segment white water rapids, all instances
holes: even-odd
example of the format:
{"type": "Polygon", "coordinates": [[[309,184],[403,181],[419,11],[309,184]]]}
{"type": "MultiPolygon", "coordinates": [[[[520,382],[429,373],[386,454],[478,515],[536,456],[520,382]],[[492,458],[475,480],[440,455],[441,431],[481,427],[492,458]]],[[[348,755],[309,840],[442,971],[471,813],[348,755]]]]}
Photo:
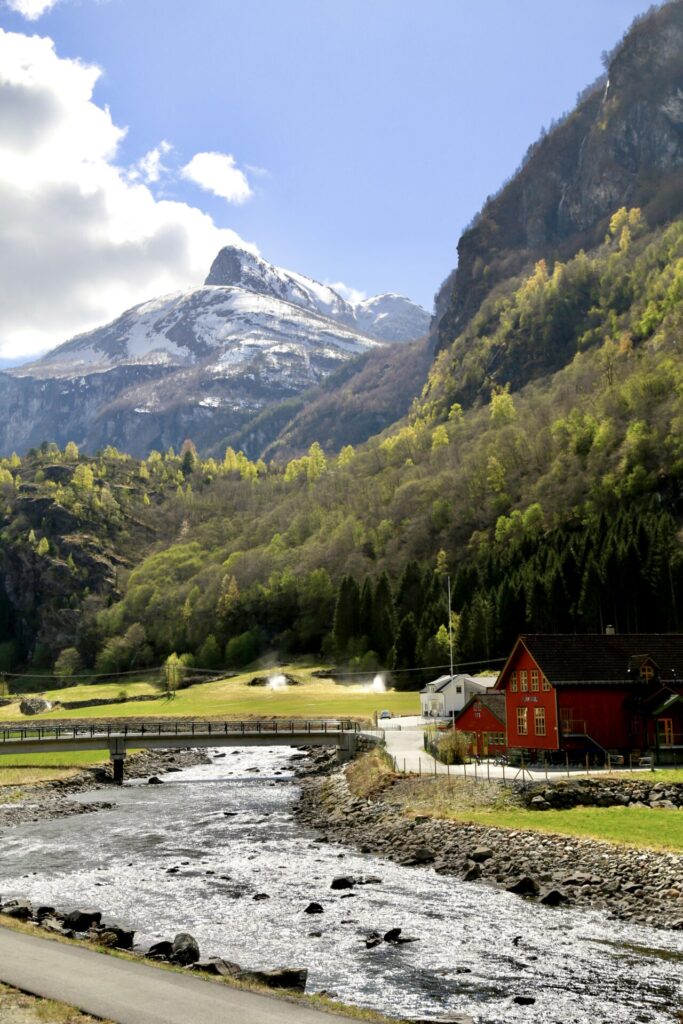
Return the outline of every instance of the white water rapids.
{"type": "MultiPolygon", "coordinates": [[[[683,1002],[683,934],[616,923],[596,913],[544,908],[493,888],[436,875],[431,869],[407,868],[336,845],[318,842],[290,814],[297,792],[288,767],[291,750],[230,750],[211,764],[164,776],[163,786],[132,783],[104,795],[117,801],[116,809],[0,830],[0,892],[21,894],[51,904],[97,905],[110,917],[136,928],[140,941],[171,937],[178,931],[190,931],[198,939],[203,956],[219,955],[248,967],[304,966],[309,969],[308,991],[334,991],[343,1001],[374,1007],[396,1016],[431,1016],[453,1012],[470,1013],[478,1024],[665,1024],[677,1022],[683,1002]],[[366,949],[364,935],[372,929],[382,933],[395,926],[420,940],[410,944],[366,949]],[[329,889],[334,874],[379,875],[382,884],[358,886],[349,893],[329,889]],[[325,913],[314,916],[303,913],[310,900],[322,903],[325,913]],[[534,1005],[520,1007],[512,1001],[516,994],[535,997],[534,1005]]],[[[102,800],[101,790],[79,799],[102,800]]]]}

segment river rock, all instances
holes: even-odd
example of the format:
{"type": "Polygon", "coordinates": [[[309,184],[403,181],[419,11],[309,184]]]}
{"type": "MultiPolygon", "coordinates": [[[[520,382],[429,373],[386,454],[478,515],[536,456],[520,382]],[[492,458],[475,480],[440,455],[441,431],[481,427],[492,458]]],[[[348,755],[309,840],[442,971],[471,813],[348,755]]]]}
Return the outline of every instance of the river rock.
{"type": "Polygon", "coordinates": [[[431,850],[425,847],[417,847],[400,860],[400,863],[405,866],[418,866],[430,864],[435,860],[435,855],[431,850]]]}
{"type": "Polygon", "coordinates": [[[151,959],[169,959],[173,952],[173,943],[168,940],[162,940],[151,945],[145,955],[151,959]]]}
{"type": "Polygon", "coordinates": [[[488,847],[477,847],[470,855],[471,860],[477,863],[483,863],[485,862],[494,856],[494,851],[488,847]]]}
{"type": "Polygon", "coordinates": [[[199,971],[216,976],[231,977],[238,977],[242,971],[240,965],[225,960],[221,958],[213,958],[206,961],[197,960],[189,966],[193,970],[199,971]]]}
{"type": "Polygon", "coordinates": [[[99,927],[91,928],[88,933],[91,941],[109,948],[114,948],[124,950],[131,950],[133,947],[135,932],[114,923],[105,923],[99,927]]]}
{"type": "Polygon", "coordinates": [[[31,917],[32,911],[31,905],[28,901],[22,900],[18,900],[3,906],[2,913],[11,918],[18,920],[27,920],[31,917]]]}
{"type": "Polygon", "coordinates": [[[403,928],[397,927],[389,930],[383,935],[384,941],[392,943],[398,942],[403,928]]]}
{"type": "Polygon", "coordinates": [[[524,1006],[531,1005],[535,1004],[536,1000],[534,997],[526,996],[522,995],[514,996],[513,1002],[518,1005],[524,1006]]]}
{"type": "Polygon", "coordinates": [[[155,776],[151,776],[147,781],[148,786],[149,785],[158,785],[162,784],[162,780],[159,777],[155,776]]]}
{"type": "Polygon", "coordinates": [[[281,968],[270,971],[250,970],[242,970],[238,976],[241,979],[251,981],[275,989],[284,989],[301,992],[305,992],[308,970],[300,968],[281,968]]]}
{"type": "Polygon", "coordinates": [[[333,890],[343,890],[353,888],[355,884],[355,879],[351,876],[336,876],[332,881],[330,888],[333,890]]]}
{"type": "Polygon", "coordinates": [[[540,896],[540,903],[551,907],[560,905],[562,903],[566,902],[568,898],[567,895],[558,889],[550,889],[540,896]]]}
{"type": "Polygon", "coordinates": [[[200,953],[199,946],[195,938],[188,933],[179,933],[174,938],[172,945],[171,959],[175,963],[182,965],[189,965],[196,962],[200,959],[200,953]]]}
{"type": "Polygon", "coordinates": [[[71,929],[65,928],[63,922],[56,917],[50,916],[43,918],[40,922],[40,927],[43,929],[68,938],[72,938],[75,936],[75,932],[71,929]]]}
{"type": "Polygon", "coordinates": [[[317,902],[312,902],[305,908],[304,913],[309,914],[320,914],[324,912],[321,904],[317,902]]]}
{"type": "Polygon", "coordinates": [[[88,910],[76,910],[66,913],[63,918],[63,923],[65,928],[72,929],[77,932],[86,932],[95,925],[99,925],[101,921],[102,916],[101,912],[88,910]]]}
{"type": "Polygon", "coordinates": [[[527,875],[523,875],[514,882],[506,887],[507,891],[519,895],[537,895],[539,892],[539,885],[533,878],[527,875]]]}
{"type": "Polygon", "coordinates": [[[39,905],[33,909],[33,917],[40,923],[44,917],[54,916],[56,912],[54,907],[46,905],[39,905]]]}

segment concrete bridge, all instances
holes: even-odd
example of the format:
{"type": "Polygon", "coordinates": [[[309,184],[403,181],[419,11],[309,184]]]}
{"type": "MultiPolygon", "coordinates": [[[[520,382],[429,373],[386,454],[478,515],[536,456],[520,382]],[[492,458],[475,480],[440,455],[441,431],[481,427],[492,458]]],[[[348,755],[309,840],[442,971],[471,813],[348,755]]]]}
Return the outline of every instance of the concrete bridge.
{"type": "Polygon", "coordinates": [[[239,722],[175,721],[169,719],[122,725],[116,722],[100,722],[83,725],[70,724],[48,725],[43,724],[12,726],[0,730],[0,755],[21,753],[25,754],[83,750],[108,750],[112,761],[114,782],[123,783],[125,758],[128,749],[175,749],[191,747],[303,746],[336,746],[340,760],[345,760],[355,753],[361,731],[359,723],[349,720],[291,720],[243,721],[239,722]]]}

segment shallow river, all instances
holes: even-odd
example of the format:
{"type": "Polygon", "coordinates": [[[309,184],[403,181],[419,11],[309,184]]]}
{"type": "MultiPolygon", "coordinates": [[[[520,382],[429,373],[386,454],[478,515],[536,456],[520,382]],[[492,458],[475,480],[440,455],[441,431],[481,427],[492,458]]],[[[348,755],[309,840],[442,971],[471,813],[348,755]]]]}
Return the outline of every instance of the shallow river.
{"type": "MultiPolygon", "coordinates": [[[[600,915],[544,908],[488,887],[438,876],[430,869],[406,868],[332,844],[316,843],[290,813],[298,792],[289,772],[288,750],[233,750],[212,763],[165,776],[162,787],[130,782],[115,794],[117,809],[0,831],[0,890],[55,904],[96,904],[110,917],[136,928],[139,941],[168,937],[181,930],[195,934],[204,956],[219,955],[248,967],[306,966],[309,970],[308,991],[333,990],[344,1001],[373,1007],[398,1016],[441,1015],[450,1011],[469,1012],[479,1024],[525,1021],[535,1024],[634,1024],[638,1022],[678,1022],[683,1003],[683,934],[616,924],[600,915]],[[420,941],[400,946],[386,944],[367,950],[362,937],[370,930],[384,931],[397,926],[420,941]],[[352,896],[329,890],[334,874],[377,874],[383,882],[354,888],[352,896]],[[323,904],[324,914],[313,916],[302,912],[312,899],[323,904]],[[519,1006],[511,1001],[516,994],[536,997],[534,1006],[519,1006]]],[[[79,799],[102,800],[101,791],[79,799]]]]}

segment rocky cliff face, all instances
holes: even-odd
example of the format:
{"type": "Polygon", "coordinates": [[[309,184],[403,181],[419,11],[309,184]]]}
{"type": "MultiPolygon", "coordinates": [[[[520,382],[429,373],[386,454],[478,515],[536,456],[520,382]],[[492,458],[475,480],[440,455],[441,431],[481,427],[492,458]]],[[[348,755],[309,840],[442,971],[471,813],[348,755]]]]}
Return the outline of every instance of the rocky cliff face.
{"type": "Polygon", "coordinates": [[[641,206],[651,227],[668,220],[683,209],[683,1],[674,0],[637,22],[611,57],[608,73],[558,126],[536,143],[524,165],[496,197],[487,202],[472,227],[463,234],[458,245],[458,268],[443,284],[436,301],[438,347],[446,348],[457,336],[494,286],[540,258],[564,258],[597,243],[604,235],[609,216],[621,206],[641,206]]]}
{"type": "Polygon", "coordinates": [[[398,295],[379,296],[354,307],[332,289],[293,272],[285,271],[240,249],[226,248],[217,255],[205,286],[153,300],[130,309],[108,325],[70,340],[36,362],[0,374],[0,400],[7,412],[0,423],[0,453],[23,452],[49,438],[62,445],[70,439],[91,452],[110,443],[137,456],[180,443],[188,436],[203,450],[240,428],[261,410],[323,381],[331,372],[354,357],[397,341],[408,341],[425,333],[430,319],[424,310],[398,295]]]}

